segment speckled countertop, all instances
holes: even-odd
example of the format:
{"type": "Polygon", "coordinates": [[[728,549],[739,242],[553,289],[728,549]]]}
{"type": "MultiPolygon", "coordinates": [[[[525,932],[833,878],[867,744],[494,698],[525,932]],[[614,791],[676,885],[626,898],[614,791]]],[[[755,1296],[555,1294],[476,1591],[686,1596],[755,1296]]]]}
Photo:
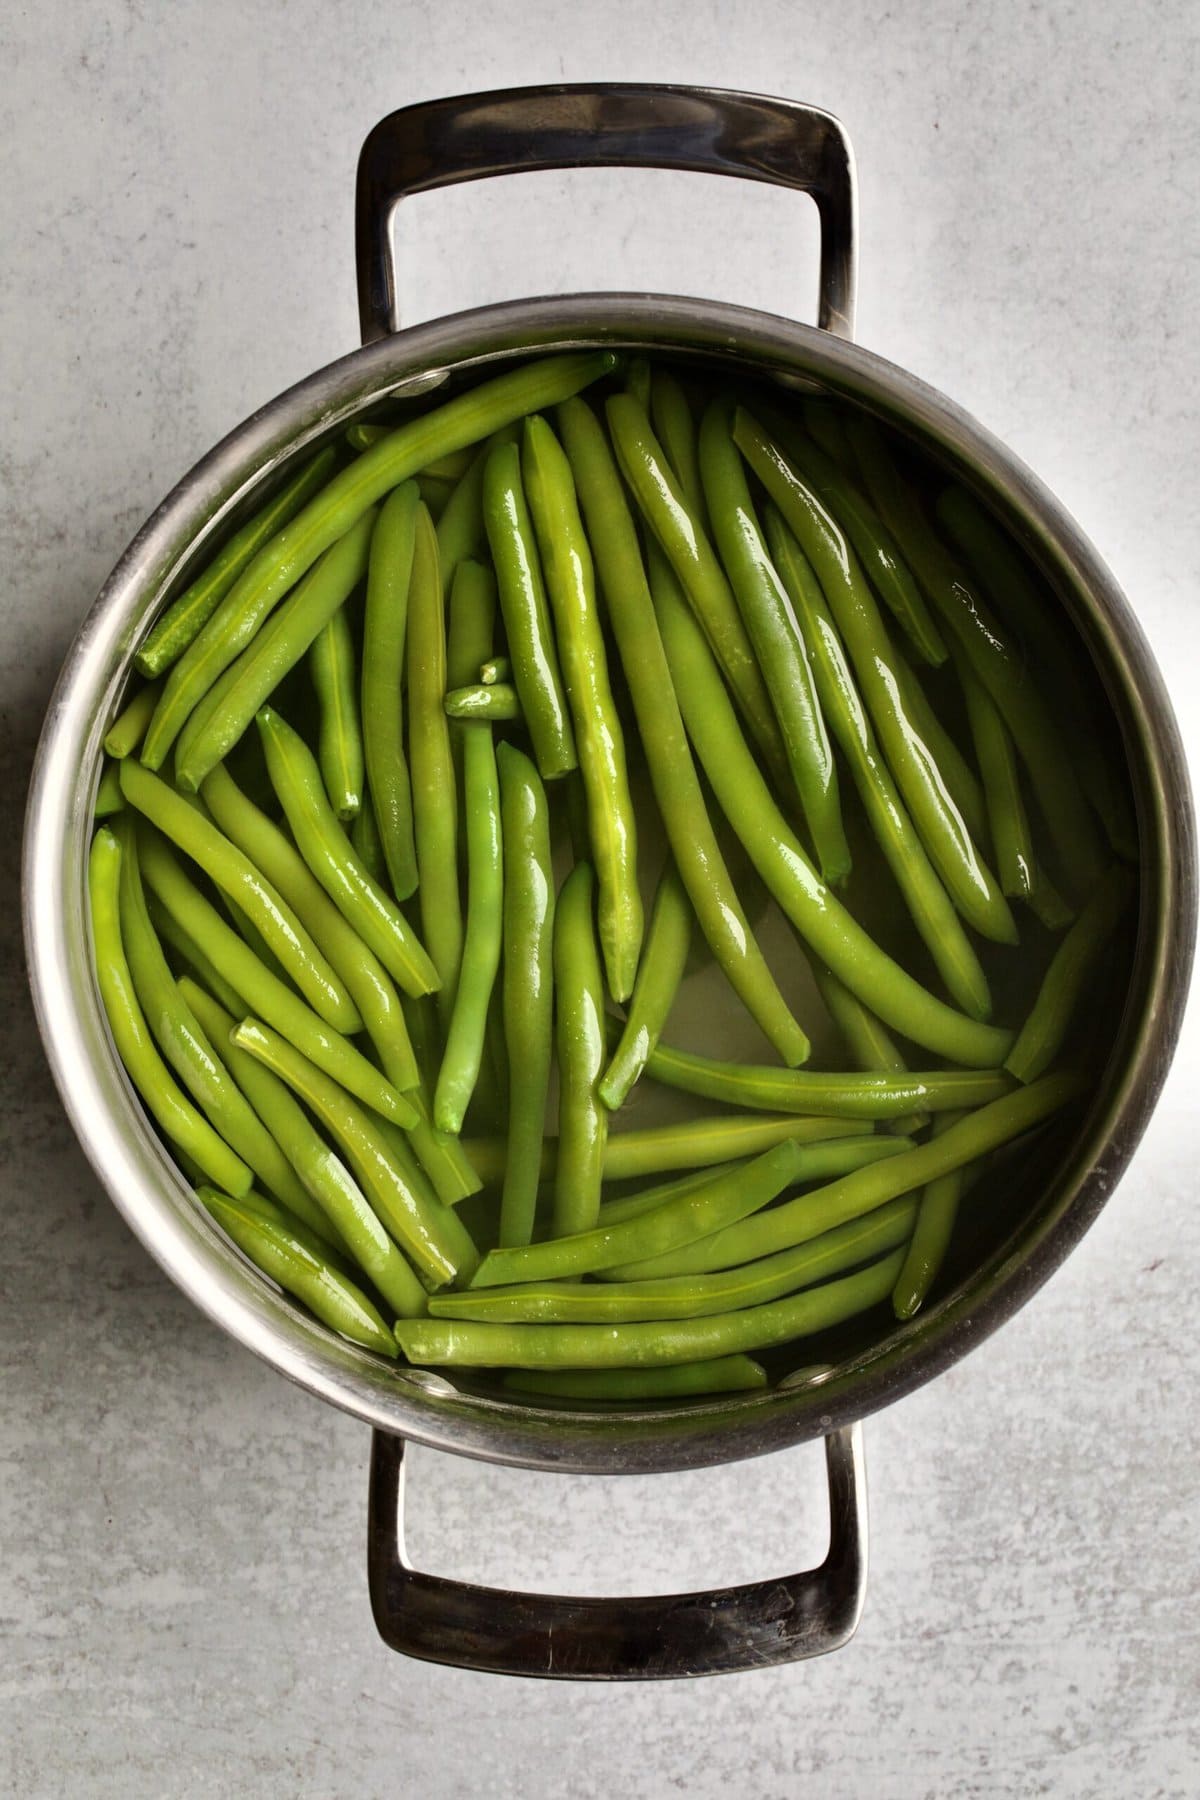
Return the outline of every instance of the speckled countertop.
{"type": "MultiPolygon", "coordinates": [[[[43,1065],[25,993],[17,923],[18,835],[31,750],[54,673],[88,601],[137,523],[207,446],[261,401],[355,343],[350,192],[358,144],[378,115],[411,99],[518,81],[629,78],[709,81],[809,98],[845,118],[859,153],[863,198],[860,339],[962,401],[1032,464],[1081,521],[1126,588],[1164,665],[1194,758],[1200,746],[1197,318],[1200,14],[1169,0],[1146,22],[1118,4],[688,4],[568,6],[346,5],[50,0],[5,18],[0,287],[4,462],[0,983],[2,1250],[0,1791],[18,1796],[556,1796],[1123,1796],[1190,1796],[1200,1791],[1195,1274],[1200,1243],[1200,1037],[1193,1017],[1157,1117],[1117,1198],[1051,1285],[981,1353],[869,1424],[874,1565],[866,1616],[853,1646],[823,1663],[709,1683],[611,1689],[505,1682],[400,1662],[375,1640],[364,1585],[366,1430],[284,1384],[191,1310],[120,1223],[75,1147],[43,1065]]],[[[804,209],[777,193],[680,177],[547,177],[517,189],[432,196],[411,207],[404,280],[413,317],[541,287],[646,286],[808,311],[813,256],[804,209]]],[[[633,1483],[535,1477],[414,1453],[413,1548],[436,1569],[521,1584],[664,1588],[759,1576],[819,1547],[819,1454],[811,1447],[751,1465],[633,1483]]]]}

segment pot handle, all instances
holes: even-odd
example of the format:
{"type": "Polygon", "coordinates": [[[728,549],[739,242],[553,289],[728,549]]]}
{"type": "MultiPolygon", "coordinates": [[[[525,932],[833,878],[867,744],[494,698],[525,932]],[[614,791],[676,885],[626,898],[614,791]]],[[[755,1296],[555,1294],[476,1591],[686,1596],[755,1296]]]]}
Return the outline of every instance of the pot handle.
{"type": "Polygon", "coordinates": [[[821,230],[819,326],[847,339],[854,334],[856,185],[853,152],[842,124],[826,111],[787,100],[720,89],[654,84],[568,84],[493,91],[414,104],[387,115],[369,133],[359,157],[356,192],[356,255],[362,339],[367,344],[400,328],[390,230],[394,208],[409,195],[484,177],[571,167],[653,167],[738,176],[810,193],[819,211],[821,230]]]}
{"type": "Polygon", "coordinates": [[[630,1680],[702,1676],[779,1665],[841,1648],[856,1631],[865,1597],[868,1534],[862,1429],[858,1423],[831,1433],[825,1440],[830,1509],[830,1545],[824,1561],[815,1569],[740,1586],[699,1593],[617,1598],[562,1596],[488,1588],[414,1570],[406,1557],[403,1529],[404,1439],[376,1431],[371,1462],[368,1566],[371,1603],[378,1631],[390,1648],[418,1659],[491,1673],[565,1679],[630,1680]]]}

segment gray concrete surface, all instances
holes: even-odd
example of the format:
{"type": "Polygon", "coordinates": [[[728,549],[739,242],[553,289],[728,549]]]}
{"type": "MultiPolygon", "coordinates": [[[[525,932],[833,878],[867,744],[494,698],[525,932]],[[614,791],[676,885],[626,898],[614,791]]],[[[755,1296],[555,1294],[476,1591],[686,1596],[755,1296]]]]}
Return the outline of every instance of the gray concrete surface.
{"type": "MultiPolygon", "coordinates": [[[[606,1690],[510,1683],[401,1663],[374,1639],[363,1578],[366,1430],[286,1386],[191,1311],[118,1220],[77,1152],[44,1068],[25,996],[16,914],[17,841],[31,750],[55,669],[94,591],[138,521],[205,447],[262,400],[355,342],[350,192],[358,143],[378,115],[410,99],[501,83],[591,77],[712,81],[813,99],[846,118],[859,150],[863,190],[861,339],[963,401],[1032,463],[1077,515],[1125,585],[1165,665],[1194,754],[1199,745],[1197,259],[1197,8],[1174,0],[1145,19],[1116,4],[700,5],[342,5],[52,3],[10,10],[1,26],[3,433],[0,1000],[1,1277],[0,1790],[18,1796],[593,1796],[1120,1796],[1184,1798],[1200,1790],[1195,1492],[1200,1035],[1193,1020],[1157,1118],[1117,1198],[1067,1267],[981,1354],[869,1425],[875,1560],[867,1614],[855,1644],[825,1663],[705,1684],[606,1690]]],[[[601,176],[423,200],[405,231],[411,316],[543,287],[645,284],[790,309],[811,292],[804,210],[781,196],[692,181],[601,176]]],[[[689,1478],[600,1483],[502,1473],[425,1453],[413,1456],[413,1537],[433,1567],[520,1582],[637,1588],[752,1576],[818,1542],[818,1464],[807,1450],[689,1478]]]]}

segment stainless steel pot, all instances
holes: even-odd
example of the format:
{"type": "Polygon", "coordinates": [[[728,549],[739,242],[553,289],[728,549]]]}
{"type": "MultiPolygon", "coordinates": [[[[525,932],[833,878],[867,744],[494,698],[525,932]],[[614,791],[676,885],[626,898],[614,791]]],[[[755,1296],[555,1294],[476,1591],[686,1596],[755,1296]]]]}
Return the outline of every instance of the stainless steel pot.
{"type": "Polygon", "coordinates": [[[1181,747],[1162,681],[1128,604],[1078,528],[1036,478],[957,406],[901,370],[853,344],[855,183],[851,149],[839,122],[823,112],[775,99],[680,87],[595,86],[505,91],[410,107],[387,118],[366,139],[358,174],[358,273],[364,348],[319,371],[245,421],[184,478],[137,534],[81,626],[49,708],[30,792],[25,847],[25,927],[33,995],[51,1066],[82,1145],[118,1208],[168,1274],[213,1320],[284,1374],[375,1427],[369,1550],[372,1602],[383,1638],[408,1654],[494,1671],[607,1679],[702,1674],[780,1662],[838,1647],[855,1630],[867,1571],[861,1418],[941,1371],[988,1335],[1032,1295],[1086,1230],[1122,1173],[1152,1110],[1177,1037],[1192,952],[1196,899],[1192,813],[1181,747]],[[1141,844],[1140,918],[1123,1018],[1084,1120],[1040,1144],[1032,1164],[1008,1166],[1005,1220],[939,1303],[907,1325],[848,1333],[828,1368],[798,1372],[766,1394],[603,1412],[516,1401],[416,1370],[398,1372],[330,1334],[259,1280],[204,1219],[145,1117],[114,1052],[94,982],[85,909],[85,859],[102,739],[140,639],[165,597],[201,565],[215,536],[259,502],[286,463],[381,399],[413,394],[530,352],[587,345],[637,345],[841,395],[908,431],[979,492],[1039,563],[1101,678],[1127,758],[1141,844]],[[713,301],[617,293],[513,301],[399,331],[389,229],[395,204],[417,191],[492,174],[582,165],[679,167],[776,183],[813,195],[822,225],[819,329],[713,301]],[[823,1434],[826,1444],[832,1516],[830,1551],[819,1569],[723,1592],[636,1600],[572,1599],[486,1590],[413,1571],[404,1558],[400,1509],[404,1440],[534,1468],[614,1474],[687,1468],[757,1456],[823,1434]]]}

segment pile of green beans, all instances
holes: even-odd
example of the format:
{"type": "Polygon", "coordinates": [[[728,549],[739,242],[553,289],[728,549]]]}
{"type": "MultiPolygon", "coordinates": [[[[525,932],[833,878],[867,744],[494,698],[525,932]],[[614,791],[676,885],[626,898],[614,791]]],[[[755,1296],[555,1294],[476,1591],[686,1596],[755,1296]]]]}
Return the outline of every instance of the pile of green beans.
{"type": "Polygon", "coordinates": [[[973,499],[852,410],[597,352],[547,357],[348,431],[304,462],[149,625],[103,747],[88,876],[97,985],[121,1062],[206,1214],[232,1247],[324,1326],[378,1357],[494,1371],[529,1404],[675,1401],[761,1387],[821,1353],[806,1341],[855,1317],[876,1334],[949,1288],[955,1239],[989,1163],[1076,1102],[1103,1059],[1135,896],[1132,809],[1110,750],[1083,721],[1086,681],[1038,610],[1051,604],[1021,552],[973,499]],[[716,1033],[689,1047],[670,1042],[678,997],[694,978],[726,983],[760,1049],[739,1061],[716,1033]],[[666,1116],[629,1124],[627,1107],[656,1090],[674,1095],[666,1116]],[[755,932],[766,893],[773,935],[755,932]]]}

